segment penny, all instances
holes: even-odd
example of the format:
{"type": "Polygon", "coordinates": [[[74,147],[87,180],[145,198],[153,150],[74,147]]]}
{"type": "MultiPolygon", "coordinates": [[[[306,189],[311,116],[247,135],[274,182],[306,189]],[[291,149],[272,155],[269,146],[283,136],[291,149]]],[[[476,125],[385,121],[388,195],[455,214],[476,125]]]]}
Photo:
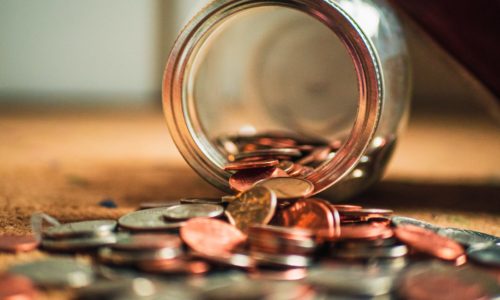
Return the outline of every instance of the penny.
{"type": "Polygon", "coordinates": [[[240,230],[233,226],[217,219],[201,218],[195,218],[189,220],[180,230],[180,234],[183,241],[192,249],[197,252],[211,256],[211,255],[215,256],[228,253],[239,244],[246,240],[246,235],[241,232],[240,230]]]}
{"type": "Polygon", "coordinates": [[[438,234],[449,238],[467,247],[472,246],[476,244],[480,244],[493,242],[500,241],[500,239],[497,237],[480,232],[475,231],[456,228],[442,228],[437,231],[438,234]]]}
{"type": "Polygon", "coordinates": [[[192,218],[198,217],[202,217],[215,218],[220,216],[224,213],[224,209],[221,205],[207,204],[182,204],[178,205],[172,206],[166,209],[163,216],[167,219],[178,221],[186,220],[192,218]]]}
{"type": "Polygon", "coordinates": [[[280,161],[277,167],[288,173],[290,173],[290,171],[292,171],[295,165],[293,162],[287,160],[284,160],[280,161]]]}
{"type": "Polygon", "coordinates": [[[392,229],[387,227],[373,224],[369,224],[365,225],[343,226],[341,230],[340,239],[360,239],[365,240],[386,239],[391,237],[395,234],[392,229]]]}
{"type": "Polygon", "coordinates": [[[0,299],[5,300],[29,300],[37,298],[37,292],[35,287],[30,279],[26,277],[17,275],[4,274],[0,276],[0,299]]]}
{"type": "Polygon", "coordinates": [[[202,261],[186,261],[178,259],[172,259],[168,260],[150,261],[139,263],[137,267],[141,270],[148,272],[154,273],[173,274],[203,274],[208,272],[210,268],[208,264],[202,261]]]}
{"type": "Polygon", "coordinates": [[[21,275],[29,278],[37,285],[43,287],[82,287],[87,285],[94,281],[95,275],[90,265],[70,258],[60,257],[52,257],[47,259],[15,265],[8,270],[9,273],[21,275]]]}
{"type": "Polygon", "coordinates": [[[50,239],[46,238],[42,240],[41,245],[43,249],[55,251],[73,251],[89,249],[97,248],[103,246],[114,244],[117,240],[117,236],[114,234],[110,234],[105,236],[99,236],[81,237],[62,239],[50,239]]]}
{"type": "Polygon", "coordinates": [[[439,235],[429,230],[417,226],[409,225],[395,227],[394,232],[397,238],[409,246],[416,251],[428,254],[444,260],[455,260],[464,254],[462,246],[450,239],[439,235]]]}
{"type": "Polygon", "coordinates": [[[240,161],[229,163],[224,166],[224,170],[229,171],[235,171],[242,170],[259,168],[272,167],[279,165],[279,161],[274,159],[265,159],[267,160],[247,161],[240,161]]]}
{"type": "Polygon", "coordinates": [[[107,234],[115,229],[118,223],[114,220],[92,220],[90,221],[85,221],[68,223],[57,226],[50,227],[43,231],[43,236],[55,239],[86,236],[94,236],[102,234],[107,234]]]}
{"type": "Polygon", "coordinates": [[[148,233],[139,233],[141,234],[126,235],[118,239],[116,243],[110,246],[110,248],[120,250],[136,251],[145,250],[152,250],[166,248],[179,248],[182,246],[182,242],[178,236],[170,234],[148,233]]]}
{"type": "Polygon", "coordinates": [[[246,158],[257,157],[299,157],[301,156],[301,152],[297,149],[293,148],[275,148],[271,149],[260,149],[252,151],[245,152],[241,152],[233,156],[236,161],[246,158]]]}
{"type": "Polygon", "coordinates": [[[168,230],[177,229],[183,226],[183,222],[165,222],[163,216],[167,208],[162,207],[160,208],[154,208],[136,211],[125,215],[119,218],[118,222],[121,227],[126,228],[130,230],[137,231],[160,230],[168,230]]]}
{"type": "Polygon", "coordinates": [[[311,182],[307,180],[302,178],[288,177],[275,177],[262,180],[257,182],[255,186],[263,186],[268,188],[275,192],[278,199],[283,200],[287,200],[304,198],[312,194],[314,190],[314,186],[311,182]]]}
{"type": "Polygon", "coordinates": [[[420,227],[436,232],[440,229],[439,227],[423,221],[407,217],[401,216],[393,216],[391,219],[392,224],[396,226],[408,225],[412,225],[420,227]]]}
{"type": "Polygon", "coordinates": [[[232,224],[245,233],[250,226],[257,224],[264,225],[268,223],[273,218],[277,204],[276,196],[274,192],[264,187],[256,186],[238,195],[236,199],[229,203],[226,209],[226,215],[231,224],[232,224]]]}
{"type": "Polygon", "coordinates": [[[358,217],[362,219],[360,220],[366,220],[370,218],[385,217],[391,217],[393,213],[393,211],[388,209],[376,209],[362,208],[364,209],[354,210],[343,210],[340,214],[344,217],[358,217]]]}
{"type": "Polygon", "coordinates": [[[229,184],[232,189],[241,192],[247,190],[253,186],[257,182],[261,180],[273,177],[284,176],[288,176],[288,174],[282,170],[278,168],[274,167],[266,168],[243,170],[239,171],[232,175],[229,179],[229,184]]]}
{"type": "Polygon", "coordinates": [[[479,244],[471,247],[467,252],[467,256],[472,260],[481,264],[494,267],[500,267],[500,245],[493,243],[487,244],[479,244]]]}
{"type": "Polygon", "coordinates": [[[248,240],[252,251],[276,254],[286,254],[309,255],[315,251],[317,245],[313,238],[313,231],[296,228],[282,227],[266,225],[254,226],[250,228],[248,240]]]}
{"type": "Polygon", "coordinates": [[[325,238],[330,239],[338,237],[340,234],[340,220],[338,212],[330,208],[329,204],[323,201],[316,199],[306,199],[304,200],[299,200],[286,209],[282,210],[276,219],[276,224],[286,227],[293,227],[307,229],[311,230],[321,239],[325,238]]]}
{"type": "Polygon", "coordinates": [[[226,202],[224,198],[225,196],[217,198],[183,198],[180,200],[180,204],[209,204],[222,205],[226,202]]]}
{"type": "Polygon", "coordinates": [[[0,251],[11,252],[25,252],[35,250],[39,244],[35,237],[31,235],[22,236],[14,235],[0,235],[0,251]]]}
{"type": "Polygon", "coordinates": [[[332,206],[340,212],[338,213],[341,213],[347,211],[358,211],[364,208],[361,207],[363,206],[353,205],[347,205],[335,204],[331,204],[331,206],[332,206]]]}

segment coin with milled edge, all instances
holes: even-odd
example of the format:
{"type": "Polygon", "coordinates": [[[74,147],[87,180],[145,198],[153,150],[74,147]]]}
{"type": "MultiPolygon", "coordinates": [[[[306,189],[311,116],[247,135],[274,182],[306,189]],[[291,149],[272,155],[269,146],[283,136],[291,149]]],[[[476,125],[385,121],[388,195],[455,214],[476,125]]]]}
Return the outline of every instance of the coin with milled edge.
{"type": "Polygon", "coordinates": [[[314,190],[314,186],[311,182],[307,180],[302,178],[290,177],[276,177],[265,179],[260,181],[255,184],[257,186],[263,186],[268,188],[275,192],[278,199],[283,200],[297,199],[304,198],[312,194],[314,190]]]}
{"type": "Polygon", "coordinates": [[[229,203],[226,209],[226,215],[231,223],[243,232],[247,231],[249,227],[256,224],[261,225],[267,224],[273,217],[276,209],[277,201],[274,192],[264,187],[259,187],[257,186],[239,194],[236,199],[229,203]]]}
{"type": "Polygon", "coordinates": [[[123,216],[119,218],[118,222],[121,227],[126,228],[130,230],[137,231],[160,230],[171,230],[180,228],[185,223],[181,222],[166,222],[163,216],[167,208],[164,207],[160,208],[155,208],[136,211],[123,216]]]}
{"type": "Polygon", "coordinates": [[[396,226],[408,225],[412,225],[427,229],[436,232],[441,228],[439,227],[434,225],[423,221],[407,217],[401,216],[393,216],[391,219],[392,224],[396,226]]]}
{"type": "Polygon", "coordinates": [[[94,281],[95,275],[92,267],[88,264],[80,262],[74,259],[62,257],[53,257],[43,260],[20,264],[13,266],[7,271],[12,274],[17,274],[25,276],[29,278],[37,285],[43,287],[82,287],[87,285],[94,281]]]}
{"type": "Polygon", "coordinates": [[[480,263],[484,265],[495,267],[500,267],[500,246],[494,243],[489,243],[487,244],[479,244],[475,245],[468,249],[467,253],[468,257],[476,262],[480,263]]]}
{"type": "Polygon", "coordinates": [[[14,235],[0,235],[0,251],[13,252],[23,252],[35,250],[39,244],[35,237],[31,235],[22,236],[14,235]]]}
{"type": "Polygon", "coordinates": [[[179,204],[181,205],[172,206],[166,209],[164,213],[164,216],[167,220],[180,221],[189,219],[199,217],[215,218],[220,216],[224,213],[224,209],[222,206],[213,204],[179,204]]]}
{"type": "Polygon", "coordinates": [[[50,227],[43,231],[43,236],[48,237],[53,239],[57,239],[74,237],[91,236],[97,236],[103,234],[107,234],[115,229],[118,223],[114,220],[92,220],[90,221],[84,221],[68,223],[57,226],[50,227]]]}
{"type": "Polygon", "coordinates": [[[476,231],[456,228],[442,228],[437,231],[438,234],[454,240],[459,243],[467,247],[477,244],[480,244],[493,242],[500,241],[499,238],[491,235],[476,231]]]}
{"type": "Polygon", "coordinates": [[[81,237],[62,239],[43,239],[41,243],[42,248],[47,250],[60,251],[74,251],[88,249],[97,248],[103,246],[114,244],[117,240],[117,236],[112,233],[106,236],[99,236],[81,237]]]}

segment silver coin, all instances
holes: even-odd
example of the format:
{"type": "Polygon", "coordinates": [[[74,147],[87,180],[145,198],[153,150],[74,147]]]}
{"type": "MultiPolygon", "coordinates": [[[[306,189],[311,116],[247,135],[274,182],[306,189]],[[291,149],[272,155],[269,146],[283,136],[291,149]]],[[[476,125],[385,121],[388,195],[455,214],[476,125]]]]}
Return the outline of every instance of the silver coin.
{"type": "Polygon", "coordinates": [[[484,233],[471,230],[462,229],[456,228],[442,228],[437,231],[438,234],[449,238],[467,247],[477,244],[480,244],[500,241],[500,238],[484,233]]]}
{"type": "Polygon", "coordinates": [[[81,288],[76,290],[76,299],[83,300],[108,299],[129,299],[128,297],[133,291],[131,287],[133,286],[133,279],[120,279],[118,280],[103,280],[97,281],[88,286],[81,288]]]}
{"type": "Polygon", "coordinates": [[[57,226],[53,226],[48,228],[43,232],[43,236],[48,237],[54,239],[75,237],[86,236],[97,236],[103,234],[107,234],[115,229],[118,223],[114,220],[91,220],[89,221],[85,221],[68,223],[57,226]]]}
{"type": "Polygon", "coordinates": [[[292,148],[274,148],[272,149],[262,149],[251,151],[245,152],[241,152],[234,155],[234,160],[239,160],[247,158],[258,157],[277,157],[275,156],[284,157],[299,157],[303,154],[298,149],[292,148]]]}
{"type": "Polygon", "coordinates": [[[343,248],[333,250],[332,253],[335,256],[339,258],[354,259],[360,259],[383,258],[395,258],[402,257],[408,254],[408,249],[406,245],[393,245],[395,246],[377,247],[364,247],[345,249],[347,248],[341,249],[343,248]]]}
{"type": "Polygon", "coordinates": [[[289,267],[298,267],[298,268],[311,266],[313,261],[311,257],[300,255],[275,254],[271,254],[262,252],[251,251],[250,254],[252,258],[256,261],[257,265],[266,266],[289,267]]]}
{"type": "Polygon", "coordinates": [[[213,218],[221,216],[224,212],[224,208],[222,206],[213,204],[182,204],[167,208],[164,213],[164,217],[171,220],[179,220],[177,221],[186,220],[191,218],[202,217],[213,218]]]}
{"type": "Polygon", "coordinates": [[[180,228],[184,223],[182,222],[166,222],[163,217],[163,216],[167,208],[163,207],[161,208],[154,208],[136,211],[123,216],[119,218],[118,222],[121,227],[126,228],[130,230],[137,231],[171,230],[180,228]]]}
{"type": "Polygon", "coordinates": [[[436,232],[441,228],[437,226],[423,221],[407,217],[401,216],[393,216],[391,219],[392,224],[396,226],[409,225],[417,226],[422,228],[436,232]]]}
{"type": "Polygon", "coordinates": [[[467,252],[467,256],[471,259],[479,263],[490,266],[496,267],[500,267],[500,246],[495,243],[488,243],[486,244],[478,244],[473,246],[469,248],[467,252]]]}
{"type": "Polygon", "coordinates": [[[62,251],[71,251],[97,248],[103,246],[114,244],[117,240],[117,236],[115,234],[111,234],[106,236],[84,237],[73,238],[67,239],[42,239],[41,246],[45,249],[49,250],[62,251]]]}
{"type": "Polygon", "coordinates": [[[126,251],[114,249],[107,247],[99,249],[98,256],[102,262],[117,265],[133,265],[141,262],[148,261],[165,260],[172,259],[178,257],[184,252],[179,248],[166,248],[157,250],[141,251],[126,251]]]}
{"type": "Polygon", "coordinates": [[[223,198],[182,198],[180,201],[181,204],[211,204],[220,205],[224,204],[223,198]]]}
{"type": "Polygon", "coordinates": [[[168,207],[180,204],[180,201],[164,201],[160,202],[142,202],[139,207],[139,210],[149,209],[153,208],[157,208],[168,207]]]}
{"type": "Polygon", "coordinates": [[[31,279],[36,285],[43,287],[73,287],[73,288],[86,286],[95,280],[95,273],[90,265],[85,263],[80,262],[74,259],[62,257],[52,257],[47,259],[16,265],[10,268],[7,272],[25,276],[31,279]]]}
{"type": "Polygon", "coordinates": [[[353,266],[347,266],[343,267],[339,266],[334,268],[322,268],[310,271],[309,275],[305,278],[307,282],[318,289],[340,294],[354,296],[366,296],[373,297],[388,294],[391,290],[394,276],[391,273],[374,270],[369,270],[365,268],[353,266]]]}

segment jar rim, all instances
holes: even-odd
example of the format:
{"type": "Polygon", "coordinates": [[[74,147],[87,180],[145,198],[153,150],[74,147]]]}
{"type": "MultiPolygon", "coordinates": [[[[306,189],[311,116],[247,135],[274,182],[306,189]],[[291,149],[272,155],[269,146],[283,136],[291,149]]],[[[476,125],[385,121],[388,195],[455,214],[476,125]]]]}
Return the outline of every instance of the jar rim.
{"type": "Polygon", "coordinates": [[[306,13],[326,25],[343,43],[350,55],[356,71],[359,91],[358,108],[355,121],[350,133],[342,146],[330,160],[315,169],[312,173],[305,177],[314,184],[315,194],[321,192],[343,179],[356,165],[368,147],[378,127],[383,101],[383,84],[379,59],[371,42],[357,23],[335,2],[328,0],[234,0],[230,1],[213,1],[198,13],[182,30],[172,49],[164,72],[162,94],[164,112],[171,135],[177,147],[186,161],[201,177],[222,190],[229,191],[228,179],[231,174],[211,159],[220,155],[194,127],[201,127],[197,120],[191,117],[195,110],[189,88],[192,83],[189,78],[192,59],[208,36],[225,20],[244,10],[264,6],[279,6],[293,9],[306,13]]]}

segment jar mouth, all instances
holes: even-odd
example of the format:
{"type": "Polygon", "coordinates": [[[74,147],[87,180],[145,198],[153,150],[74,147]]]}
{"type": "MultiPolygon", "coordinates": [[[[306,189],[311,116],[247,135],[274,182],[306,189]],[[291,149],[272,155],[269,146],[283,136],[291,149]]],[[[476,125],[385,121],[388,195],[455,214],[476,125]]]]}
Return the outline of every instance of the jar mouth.
{"type": "Polygon", "coordinates": [[[236,0],[232,1],[215,1],[210,4],[189,23],[180,34],[171,52],[165,71],[163,82],[163,102],[166,119],[173,139],[185,159],[200,176],[222,190],[230,191],[228,180],[232,173],[223,169],[227,159],[204,133],[203,126],[198,116],[193,88],[194,80],[193,73],[194,60],[203,44],[219,27],[224,21],[238,13],[254,8],[269,6],[283,7],[300,11],[323,23],[335,35],[340,39],[349,53],[356,72],[359,99],[354,123],[349,134],[333,157],[316,168],[305,177],[315,185],[314,194],[319,193],[343,179],[356,165],[367,149],[378,126],[382,103],[382,77],[378,58],[370,41],[359,26],[339,5],[327,0],[294,0],[290,1],[270,0],[249,1],[245,0],[236,0]]]}

